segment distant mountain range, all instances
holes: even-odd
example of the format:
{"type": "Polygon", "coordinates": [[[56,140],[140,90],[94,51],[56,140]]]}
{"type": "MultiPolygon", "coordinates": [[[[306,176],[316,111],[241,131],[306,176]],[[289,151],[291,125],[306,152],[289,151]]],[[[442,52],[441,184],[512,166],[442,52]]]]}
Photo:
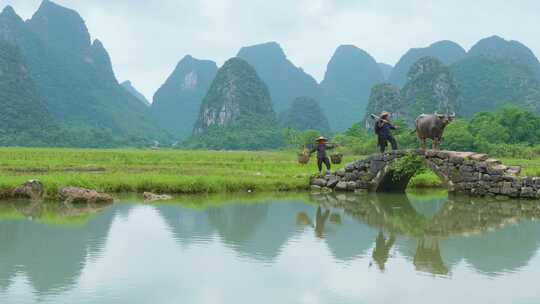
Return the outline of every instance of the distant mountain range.
{"type": "MultiPolygon", "coordinates": [[[[128,81],[121,84],[117,81],[108,52],[98,39],[92,41],[84,20],[75,11],[44,0],[34,15],[24,22],[9,5],[0,14],[0,96],[1,108],[0,145],[118,146],[146,146],[157,140],[165,143],[193,137],[193,130],[202,130],[201,117],[213,102],[231,101],[240,113],[249,112],[262,100],[269,101],[270,110],[256,114],[266,127],[272,120],[278,127],[277,116],[289,119],[282,124],[301,129],[314,128],[323,132],[347,130],[353,123],[362,121],[370,111],[395,108],[399,103],[411,108],[409,112],[456,109],[460,116],[468,118],[480,111],[491,111],[504,104],[511,104],[540,112],[540,63],[531,50],[521,43],[494,36],[480,40],[468,52],[453,41],[439,41],[426,47],[410,49],[394,66],[378,62],[372,55],[353,45],[340,45],[329,60],[323,80],[319,84],[314,78],[292,62],[276,41],[241,48],[226,70],[234,70],[232,81],[241,86],[234,76],[260,88],[258,97],[252,100],[234,98],[216,90],[216,85],[231,94],[249,91],[245,86],[233,88],[217,79],[218,67],[214,61],[197,59],[189,55],[182,58],[165,82],[154,95],[152,104],[128,81]],[[445,96],[457,96],[451,107],[442,105],[441,100],[427,95],[440,93],[439,84],[449,85],[445,96]],[[437,66],[436,72],[422,74],[422,81],[409,79],[411,70],[415,67],[437,66]],[[431,58],[427,65],[417,65],[426,58],[431,58]],[[262,83],[268,92],[268,97],[264,92],[262,83]]],[[[224,119],[224,114],[216,114],[215,119],[224,119]]]]}
{"type": "MultiPolygon", "coordinates": [[[[24,22],[10,6],[6,7],[0,15],[0,39],[18,48],[27,68],[28,76],[35,84],[38,97],[55,120],[70,129],[83,129],[91,133],[95,130],[101,132],[106,131],[119,141],[131,144],[146,144],[154,140],[167,138],[166,132],[162,132],[152,123],[148,107],[134,97],[121,87],[114,75],[109,55],[99,40],[92,41],[82,18],[74,11],[45,0],[30,20],[24,22]]],[[[79,142],[83,146],[89,146],[89,142],[79,142]]]]}
{"type": "Polygon", "coordinates": [[[157,124],[178,138],[185,138],[191,135],[193,128],[200,110],[202,100],[209,88],[216,75],[218,68],[215,62],[208,60],[199,60],[189,55],[182,58],[172,73],[154,95],[152,107],[151,111],[154,119],[157,124]]]}
{"type": "Polygon", "coordinates": [[[384,81],[384,76],[379,65],[372,56],[363,50],[351,45],[342,45],[337,48],[328,65],[321,87],[324,93],[322,107],[329,119],[331,127],[337,130],[345,130],[350,127],[353,123],[358,122],[362,119],[367,105],[371,88],[375,85],[384,81]]]}
{"type": "Polygon", "coordinates": [[[146,97],[135,88],[131,82],[131,81],[128,80],[123,82],[120,85],[129,93],[140,101],[147,106],[150,106],[151,104],[146,97]]]}
{"type": "Polygon", "coordinates": [[[454,42],[450,41],[440,41],[430,45],[430,46],[423,48],[415,48],[411,49],[404,55],[400,59],[393,69],[388,79],[389,82],[399,87],[404,86],[407,80],[407,76],[410,68],[420,59],[423,57],[432,57],[437,59],[447,66],[465,57],[466,51],[461,46],[454,42]]]}
{"type": "Polygon", "coordinates": [[[202,101],[199,114],[193,130],[193,136],[189,141],[189,145],[196,148],[225,149],[256,149],[277,148],[281,146],[281,136],[268,87],[259,77],[254,68],[241,58],[236,57],[228,60],[218,71],[207,93],[202,101]]]}
{"type": "Polygon", "coordinates": [[[388,79],[392,72],[394,68],[392,65],[384,63],[378,63],[380,69],[382,73],[385,80],[385,81],[388,79]]]}
{"type": "Polygon", "coordinates": [[[4,42],[0,42],[0,109],[0,145],[6,145],[13,144],[24,145],[24,141],[31,137],[39,137],[43,138],[47,135],[46,133],[56,126],[42,99],[34,82],[29,75],[27,66],[19,49],[4,42]]]}
{"type": "Polygon", "coordinates": [[[282,127],[293,129],[299,131],[316,130],[324,134],[329,134],[331,131],[327,118],[319,104],[315,99],[307,97],[297,97],[292,103],[289,109],[283,112],[280,116],[280,123],[282,127]]]}
{"type": "Polygon", "coordinates": [[[476,113],[482,111],[491,111],[504,104],[511,104],[528,108],[538,113],[540,108],[540,64],[530,49],[518,42],[505,40],[497,36],[493,36],[481,40],[471,48],[466,57],[450,66],[452,72],[460,90],[463,103],[460,114],[465,117],[470,118],[476,113]]]}
{"type": "Polygon", "coordinates": [[[294,65],[286,56],[280,45],[275,42],[261,44],[242,48],[238,53],[237,57],[241,58],[253,66],[261,78],[268,86],[275,109],[278,113],[288,108],[294,99],[301,96],[310,97],[320,101],[321,93],[320,88],[317,82],[313,77],[294,65]]]}
{"type": "Polygon", "coordinates": [[[407,76],[407,82],[402,90],[402,95],[403,101],[406,106],[407,117],[404,119],[412,126],[414,121],[419,114],[424,113],[432,113],[436,112],[443,113],[458,113],[461,108],[461,100],[459,91],[450,69],[437,59],[433,57],[421,57],[411,68],[407,76]]]}

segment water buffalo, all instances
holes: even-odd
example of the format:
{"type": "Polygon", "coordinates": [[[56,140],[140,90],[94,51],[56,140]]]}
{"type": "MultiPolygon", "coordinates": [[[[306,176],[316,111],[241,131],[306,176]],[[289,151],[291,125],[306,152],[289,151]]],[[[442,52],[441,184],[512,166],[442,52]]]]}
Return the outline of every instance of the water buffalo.
{"type": "Polygon", "coordinates": [[[445,127],[453,121],[455,117],[455,113],[453,114],[440,114],[437,113],[433,114],[420,114],[416,120],[416,130],[417,136],[420,140],[422,149],[426,149],[426,139],[432,139],[432,147],[435,151],[439,149],[445,127]]]}

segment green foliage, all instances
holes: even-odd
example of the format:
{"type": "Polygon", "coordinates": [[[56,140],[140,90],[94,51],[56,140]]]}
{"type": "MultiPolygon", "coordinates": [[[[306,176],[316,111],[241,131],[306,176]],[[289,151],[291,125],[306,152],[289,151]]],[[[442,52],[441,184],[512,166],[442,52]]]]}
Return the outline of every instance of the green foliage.
{"type": "Polygon", "coordinates": [[[317,138],[321,135],[319,131],[315,130],[309,130],[302,132],[292,129],[284,129],[283,132],[287,148],[298,149],[298,148],[309,147],[314,143],[316,138],[317,138]]]}
{"type": "Polygon", "coordinates": [[[392,123],[396,128],[393,133],[394,136],[399,145],[399,149],[412,149],[416,148],[418,144],[418,140],[415,131],[409,128],[404,120],[397,120],[392,123]]]}
{"type": "MultiPolygon", "coordinates": [[[[534,158],[540,155],[540,116],[524,109],[513,106],[506,106],[494,112],[479,112],[469,121],[462,119],[455,120],[446,127],[443,138],[442,149],[460,151],[474,151],[486,153],[495,156],[501,156],[525,158],[534,158]]],[[[345,150],[353,154],[362,155],[372,154],[378,152],[376,137],[371,130],[366,130],[361,124],[355,124],[348,130],[335,136],[336,142],[340,143],[345,150]]],[[[403,121],[398,120],[393,123],[397,128],[393,133],[400,149],[415,149],[420,146],[414,130],[408,128],[403,121]]]]}
{"type": "Polygon", "coordinates": [[[479,125],[475,135],[476,136],[477,144],[481,144],[485,142],[488,143],[497,144],[508,143],[510,136],[506,128],[499,124],[484,123],[486,124],[479,125]]]}
{"type": "Polygon", "coordinates": [[[444,186],[441,180],[436,174],[431,171],[425,171],[423,172],[418,174],[413,177],[410,181],[408,185],[408,188],[412,188],[416,189],[423,188],[436,188],[444,186]]]}
{"type": "Polygon", "coordinates": [[[538,145],[532,146],[520,144],[493,144],[483,141],[476,145],[478,145],[477,151],[488,153],[491,155],[502,157],[508,157],[526,159],[534,159],[540,157],[540,146],[538,145]]]}
{"type": "MultiPolygon", "coordinates": [[[[345,132],[336,134],[334,137],[334,141],[339,144],[346,153],[357,155],[367,155],[379,152],[377,144],[377,138],[373,131],[365,129],[360,123],[356,123],[345,132]]],[[[418,143],[415,135],[412,130],[407,128],[406,124],[402,120],[394,121],[394,125],[398,128],[393,133],[398,143],[398,149],[412,149],[417,147],[418,143]]]]}
{"type": "Polygon", "coordinates": [[[349,129],[344,132],[344,135],[354,137],[358,137],[363,138],[367,136],[369,131],[368,131],[359,123],[354,123],[349,129]]]}
{"type": "Polygon", "coordinates": [[[470,121],[458,120],[449,125],[446,130],[444,137],[443,148],[451,150],[479,151],[498,156],[502,156],[531,158],[538,154],[540,148],[535,148],[540,142],[540,116],[523,109],[513,106],[506,106],[495,112],[481,112],[476,114],[470,121]]]}
{"type": "Polygon", "coordinates": [[[210,127],[205,133],[193,136],[185,141],[184,147],[195,149],[226,150],[253,150],[276,149],[282,147],[285,141],[281,130],[275,127],[278,123],[262,119],[260,120],[249,120],[249,124],[244,120],[239,121],[226,128],[215,126],[210,127]]]}
{"type": "Polygon", "coordinates": [[[536,144],[540,142],[540,116],[533,113],[514,106],[506,106],[496,113],[495,114],[495,122],[507,130],[509,137],[508,143],[513,144],[521,143],[536,144]]]}
{"type": "Polygon", "coordinates": [[[356,123],[349,129],[343,133],[336,134],[333,141],[339,144],[346,153],[357,155],[366,155],[375,153],[377,150],[376,138],[365,129],[360,123],[356,123]]]}
{"type": "Polygon", "coordinates": [[[467,121],[458,119],[447,126],[444,133],[442,147],[444,149],[456,151],[473,151],[475,148],[475,139],[469,130],[469,124],[467,121]]]}
{"type": "Polygon", "coordinates": [[[264,115],[252,113],[246,113],[231,123],[227,127],[223,127],[215,125],[209,127],[204,133],[196,134],[191,137],[184,142],[183,147],[194,149],[227,150],[253,150],[276,149],[282,147],[285,143],[285,139],[282,131],[277,127],[277,121],[264,115]]]}
{"type": "Polygon", "coordinates": [[[425,167],[424,158],[419,156],[415,154],[409,154],[402,157],[392,162],[391,167],[390,167],[393,172],[393,179],[398,180],[405,177],[410,177],[416,174],[421,173],[425,171],[425,167]]]}

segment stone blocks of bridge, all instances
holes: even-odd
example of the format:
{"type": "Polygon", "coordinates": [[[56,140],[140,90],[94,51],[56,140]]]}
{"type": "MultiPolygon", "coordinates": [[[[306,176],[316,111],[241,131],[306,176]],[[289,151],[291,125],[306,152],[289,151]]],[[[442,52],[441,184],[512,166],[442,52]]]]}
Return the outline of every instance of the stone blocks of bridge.
{"type": "Polygon", "coordinates": [[[425,150],[400,150],[370,156],[346,165],[343,169],[338,170],[332,175],[321,177],[314,176],[310,180],[310,185],[314,191],[395,191],[400,192],[404,191],[412,175],[402,176],[396,179],[392,174],[392,163],[397,160],[407,155],[417,155],[424,158],[426,164],[434,173],[438,175],[451,192],[462,193],[477,196],[497,196],[517,198],[540,198],[540,177],[519,177],[520,167],[505,166],[499,160],[491,158],[488,155],[470,152],[441,151],[425,150]]]}
{"type": "Polygon", "coordinates": [[[359,160],[346,165],[343,169],[338,170],[331,175],[322,177],[312,177],[310,181],[313,190],[330,191],[375,191],[379,183],[379,179],[384,177],[384,172],[388,169],[388,165],[394,161],[410,153],[424,153],[405,150],[399,150],[370,156],[365,159],[359,160]]]}

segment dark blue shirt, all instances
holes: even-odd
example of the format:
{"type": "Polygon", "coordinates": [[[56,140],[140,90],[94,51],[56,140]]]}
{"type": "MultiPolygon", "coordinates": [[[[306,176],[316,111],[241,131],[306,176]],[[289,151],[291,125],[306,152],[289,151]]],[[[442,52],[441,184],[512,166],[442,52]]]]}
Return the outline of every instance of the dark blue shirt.
{"type": "Polygon", "coordinates": [[[385,138],[387,138],[391,136],[391,130],[396,129],[392,124],[387,121],[378,120],[377,122],[378,130],[378,136],[385,138]]]}

